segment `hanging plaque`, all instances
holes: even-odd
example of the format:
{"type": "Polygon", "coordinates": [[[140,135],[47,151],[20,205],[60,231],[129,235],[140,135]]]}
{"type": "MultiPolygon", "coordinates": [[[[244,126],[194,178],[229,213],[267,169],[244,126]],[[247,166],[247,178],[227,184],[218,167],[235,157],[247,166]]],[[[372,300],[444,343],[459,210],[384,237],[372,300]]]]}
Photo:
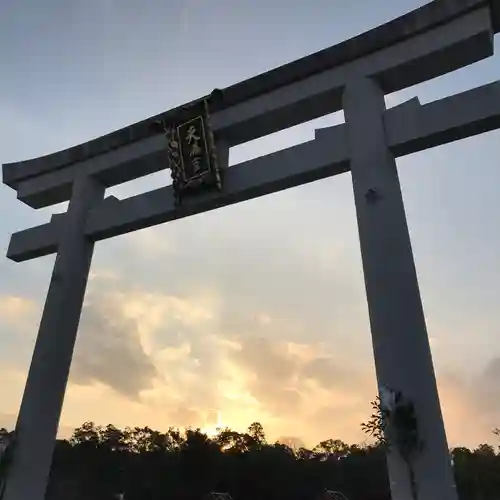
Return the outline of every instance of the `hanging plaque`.
{"type": "Polygon", "coordinates": [[[180,205],[184,197],[196,194],[207,189],[222,189],[221,171],[218,164],[214,137],[210,127],[210,121],[208,99],[206,98],[184,107],[179,114],[178,119],[169,120],[168,124],[161,122],[160,124],[167,141],[167,149],[172,177],[176,204],[180,205]]]}

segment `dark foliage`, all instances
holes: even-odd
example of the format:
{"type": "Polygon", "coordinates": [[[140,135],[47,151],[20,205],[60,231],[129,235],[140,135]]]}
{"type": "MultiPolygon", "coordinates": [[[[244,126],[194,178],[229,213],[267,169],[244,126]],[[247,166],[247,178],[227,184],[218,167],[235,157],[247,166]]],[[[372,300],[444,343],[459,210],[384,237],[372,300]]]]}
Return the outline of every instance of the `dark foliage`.
{"type": "Polygon", "coordinates": [[[201,500],[211,491],[229,492],[234,500],[267,499],[316,499],[324,488],[343,491],[350,500],[384,500],[389,498],[384,452],[378,448],[350,446],[338,440],[325,440],[312,450],[302,448],[294,450],[280,443],[268,444],[262,425],[253,423],[245,433],[239,433],[227,428],[221,430],[211,440],[199,430],[188,430],[183,433],[173,428],[163,434],[148,428],[119,429],[111,425],[100,427],[89,422],[76,429],[69,441],[59,441],[55,453],[47,500],[109,500],[124,491],[126,500],[201,500]]]}
{"type": "MultiPolygon", "coordinates": [[[[330,439],[320,442],[313,450],[303,448],[293,449],[280,443],[268,444],[262,425],[253,423],[245,433],[239,433],[227,428],[221,430],[211,439],[199,430],[180,431],[173,428],[164,433],[147,428],[129,428],[122,430],[110,425],[102,427],[89,422],[75,430],[71,439],[58,441],[46,500],[109,500],[118,498],[118,494],[124,492],[126,500],[203,500],[210,491],[229,492],[234,500],[316,500],[324,488],[341,491],[351,500],[390,500],[383,446],[365,446],[349,445],[339,440],[330,439]]],[[[461,499],[499,500],[500,496],[500,456],[491,445],[481,445],[475,450],[457,448],[453,450],[457,486],[461,499]]]]}

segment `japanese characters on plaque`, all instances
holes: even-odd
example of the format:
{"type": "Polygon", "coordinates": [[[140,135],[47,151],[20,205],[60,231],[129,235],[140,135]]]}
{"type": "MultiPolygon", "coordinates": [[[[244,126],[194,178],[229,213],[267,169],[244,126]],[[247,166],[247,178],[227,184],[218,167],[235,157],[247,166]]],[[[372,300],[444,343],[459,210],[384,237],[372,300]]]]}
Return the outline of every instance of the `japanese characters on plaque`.
{"type": "Polygon", "coordinates": [[[207,189],[215,188],[220,190],[222,186],[221,181],[221,174],[217,160],[215,144],[210,125],[208,99],[203,99],[182,110],[182,115],[179,122],[166,125],[162,123],[162,128],[167,140],[167,148],[172,176],[176,204],[180,205],[186,195],[195,194],[207,189]]]}
{"type": "Polygon", "coordinates": [[[207,141],[204,124],[203,116],[198,116],[177,127],[177,131],[179,139],[179,150],[183,166],[183,173],[185,182],[188,182],[210,172],[210,150],[207,141]]]}

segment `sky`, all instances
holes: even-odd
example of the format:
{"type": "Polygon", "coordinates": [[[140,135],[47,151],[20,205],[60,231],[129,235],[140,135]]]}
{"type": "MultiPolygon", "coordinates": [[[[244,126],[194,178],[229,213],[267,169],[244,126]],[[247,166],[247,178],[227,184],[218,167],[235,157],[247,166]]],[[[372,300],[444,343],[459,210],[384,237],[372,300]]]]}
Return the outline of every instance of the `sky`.
{"type": "MultiPolygon", "coordinates": [[[[365,439],[359,424],[368,418],[377,391],[350,173],[98,243],[96,249],[60,426],[62,437],[87,420],[124,427],[139,425],[164,430],[170,426],[199,427],[211,431],[219,424],[241,430],[260,420],[271,439],[291,438],[310,447],[329,437],[360,444],[365,439]]],[[[0,164],[28,159],[76,145],[324,48],[372,28],[425,3],[421,0],[334,0],[240,0],[142,0],[2,0],[0,8],[0,164]]],[[[493,132],[397,160],[449,442],[469,446],[495,439],[490,430],[500,425],[500,282],[500,204],[500,132],[493,132]]],[[[49,256],[18,265],[0,257],[0,426],[14,426],[55,256],[49,256]]],[[[500,79],[499,55],[474,65],[387,97],[389,107],[416,96],[427,102],[500,79]]],[[[65,210],[65,204],[36,211],[18,201],[13,189],[0,185],[0,243],[4,256],[11,233],[49,221],[51,214],[65,210]]],[[[314,138],[314,128],[344,121],[342,112],[230,149],[233,164],[314,138]]],[[[107,190],[121,199],[171,183],[168,170],[107,190]]]]}

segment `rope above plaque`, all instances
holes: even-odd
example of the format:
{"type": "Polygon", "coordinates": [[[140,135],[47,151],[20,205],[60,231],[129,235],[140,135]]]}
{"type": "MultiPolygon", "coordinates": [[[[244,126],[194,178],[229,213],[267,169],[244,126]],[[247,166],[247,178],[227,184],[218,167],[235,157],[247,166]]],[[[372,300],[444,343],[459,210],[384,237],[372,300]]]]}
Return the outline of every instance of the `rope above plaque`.
{"type": "Polygon", "coordinates": [[[222,186],[221,170],[218,162],[215,142],[210,123],[209,101],[213,94],[193,102],[181,109],[178,117],[175,117],[168,122],[158,121],[153,124],[153,130],[162,132],[166,136],[169,167],[171,171],[176,206],[180,206],[184,198],[208,190],[214,189],[221,190],[222,186]]]}

